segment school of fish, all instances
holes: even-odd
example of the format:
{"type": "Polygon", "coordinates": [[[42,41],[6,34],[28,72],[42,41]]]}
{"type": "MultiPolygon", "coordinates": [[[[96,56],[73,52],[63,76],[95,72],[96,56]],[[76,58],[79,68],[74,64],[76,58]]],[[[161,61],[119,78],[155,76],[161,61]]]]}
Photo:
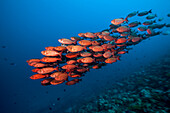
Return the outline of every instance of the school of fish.
{"type": "MultiPolygon", "coordinates": [[[[64,83],[67,85],[72,85],[80,82],[82,76],[91,69],[98,69],[107,64],[111,64],[116,62],[120,59],[121,55],[127,53],[131,48],[128,46],[135,45],[148,38],[159,34],[168,35],[163,33],[159,30],[164,27],[170,27],[170,24],[162,24],[156,22],[157,15],[152,13],[153,10],[145,11],[139,12],[140,11],[135,11],[129,14],[124,18],[113,19],[109,28],[104,30],[100,32],[92,33],[94,32],[79,33],[77,37],[72,37],[69,39],[65,38],[57,39],[62,45],[54,47],[50,46],[45,48],[41,53],[44,57],[40,59],[33,59],[27,60],[28,65],[35,67],[32,72],[36,73],[29,78],[34,80],[38,79],[42,79],[41,83],[43,86],[50,85],[56,85],[64,83]],[[130,19],[135,16],[137,16],[146,18],[146,21],[142,22],[136,21],[130,22],[130,19]]],[[[158,19],[159,22],[163,20],[163,17],[158,19]]],[[[169,14],[166,16],[170,17],[169,14]]]]}

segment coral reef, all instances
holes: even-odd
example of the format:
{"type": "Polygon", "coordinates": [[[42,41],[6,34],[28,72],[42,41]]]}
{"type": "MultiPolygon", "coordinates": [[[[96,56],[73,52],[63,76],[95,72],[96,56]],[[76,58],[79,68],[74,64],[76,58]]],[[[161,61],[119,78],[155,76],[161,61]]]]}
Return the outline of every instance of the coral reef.
{"type": "Polygon", "coordinates": [[[97,113],[95,112],[102,113],[166,113],[170,112],[170,81],[169,76],[170,78],[170,56],[168,55],[149,65],[140,71],[135,73],[129,77],[123,79],[115,84],[105,92],[94,98],[88,102],[87,101],[84,105],[80,105],[73,109],[72,109],[71,113],[97,113]]]}

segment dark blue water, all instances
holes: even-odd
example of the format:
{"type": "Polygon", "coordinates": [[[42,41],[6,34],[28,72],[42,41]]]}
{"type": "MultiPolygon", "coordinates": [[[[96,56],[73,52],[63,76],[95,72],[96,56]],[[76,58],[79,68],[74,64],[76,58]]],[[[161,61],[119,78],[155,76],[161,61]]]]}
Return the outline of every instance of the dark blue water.
{"type": "MultiPolygon", "coordinates": [[[[69,38],[73,36],[77,36],[78,33],[83,32],[97,32],[108,28],[112,19],[116,18],[125,17],[128,13],[139,10],[139,11],[143,11],[152,9],[159,17],[164,17],[163,23],[170,23],[170,19],[166,16],[170,11],[170,0],[121,0],[119,1],[111,0],[61,0],[2,0],[0,2],[0,51],[1,52],[0,59],[1,83],[0,81],[1,113],[44,113],[51,111],[63,112],[65,109],[81,103],[87,98],[92,95],[96,95],[108,87],[118,79],[129,75],[135,71],[155,60],[159,60],[159,57],[169,52],[170,44],[170,40],[169,36],[159,35],[146,40],[135,46],[133,46],[133,50],[129,51],[129,54],[122,55],[121,60],[116,63],[108,65],[98,70],[92,70],[85,75],[81,83],[71,86],[67,86],[63,84],[56,86],[49,86],[45,87],[40,85],[40,80],[30,80],[29,77],[33,74],[31,71],[32,67],[27,65],[26,60],[33,58],[41,58],[43,57],[40,52],[47,46],[56,46],[60,45],[57,40],[60,38],[69,38]],[[60,97],[60,101],[56,99],[60,97]]],[[[143,21],[138,17],[134,17],[134,20],[143,21]]]]}

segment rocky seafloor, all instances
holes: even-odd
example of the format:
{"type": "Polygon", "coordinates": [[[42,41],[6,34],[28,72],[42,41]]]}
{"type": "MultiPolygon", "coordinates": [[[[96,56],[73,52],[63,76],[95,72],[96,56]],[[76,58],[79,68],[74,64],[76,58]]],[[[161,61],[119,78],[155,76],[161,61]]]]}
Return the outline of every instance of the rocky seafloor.
{"type": "Polygon", "coordinates": [[[170,55],[167,55],[149,65],[145,66],[144,68],[137,72],[134,72],[134,74],[128,77],[127,77],[120,81],[115,83],[112,87],[108,89],[104,92],[98,96],[87,101],[83,104],[73,108],[68,112],[73,113],[124,113],[170,113],[170,60],[170,55]]]}

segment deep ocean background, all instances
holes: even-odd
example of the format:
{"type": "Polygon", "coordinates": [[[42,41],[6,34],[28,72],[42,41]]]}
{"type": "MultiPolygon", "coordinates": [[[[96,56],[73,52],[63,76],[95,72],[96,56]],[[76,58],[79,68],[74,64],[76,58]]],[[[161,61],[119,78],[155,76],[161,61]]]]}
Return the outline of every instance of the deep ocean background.
{"type": "MultiPolygon", "coordinates": [[[[91,96],[97,95],[112,84],[117,80],[125,76],[127,76],[144,66],[155,60],[159,60],[160,57],[169,52],[170,44],[170,39],[169,35],[165,36],[163,35],[155,36],[143,41],[137,45],[133,46],[133,50],[130,50],[128,54],[122,55],[121,60],[113,64],[110,64],[98,70],[92,70],[86,74],[86,76],[82,77],[82,81],[78,84],[71,86],[67,86],[63,84],[56,86],[41,86],[40,80],[31,80],[29,77],[34,73],[30,72],[33,68],[27,65],[26,60],[34,58],[41,58],[43,57],[40,52],[47,46],[56,46],[60,45],[57,40],[60,38],[69,38],[72,36],[77,36],[78,33],[83,32],[97,32],[109,28],[111,20],[116,18],[125,17],[130,13],[134,11],[145,11],[152,9],[153,13],[156,13],[160,17],[164,17],[163,23],[170,23],[170,18],[166,17],[168,13],[170,13],[170,0],[119,0],[55,0],[0,0],[0,54],[0,74],[1,78],[0,87],[1,113],[45,113],[49,112],[49,107],[52,108],[52,112],[62,112],[67,109],[83,102],[91,96]],[[56,99],[60,97],[60,101],[56,99]]],[[[140,17],[135,17],[131,20],[143,21],[140,17]]],[[[166,27],[161,30],[167,29],[166,27]]]]}

